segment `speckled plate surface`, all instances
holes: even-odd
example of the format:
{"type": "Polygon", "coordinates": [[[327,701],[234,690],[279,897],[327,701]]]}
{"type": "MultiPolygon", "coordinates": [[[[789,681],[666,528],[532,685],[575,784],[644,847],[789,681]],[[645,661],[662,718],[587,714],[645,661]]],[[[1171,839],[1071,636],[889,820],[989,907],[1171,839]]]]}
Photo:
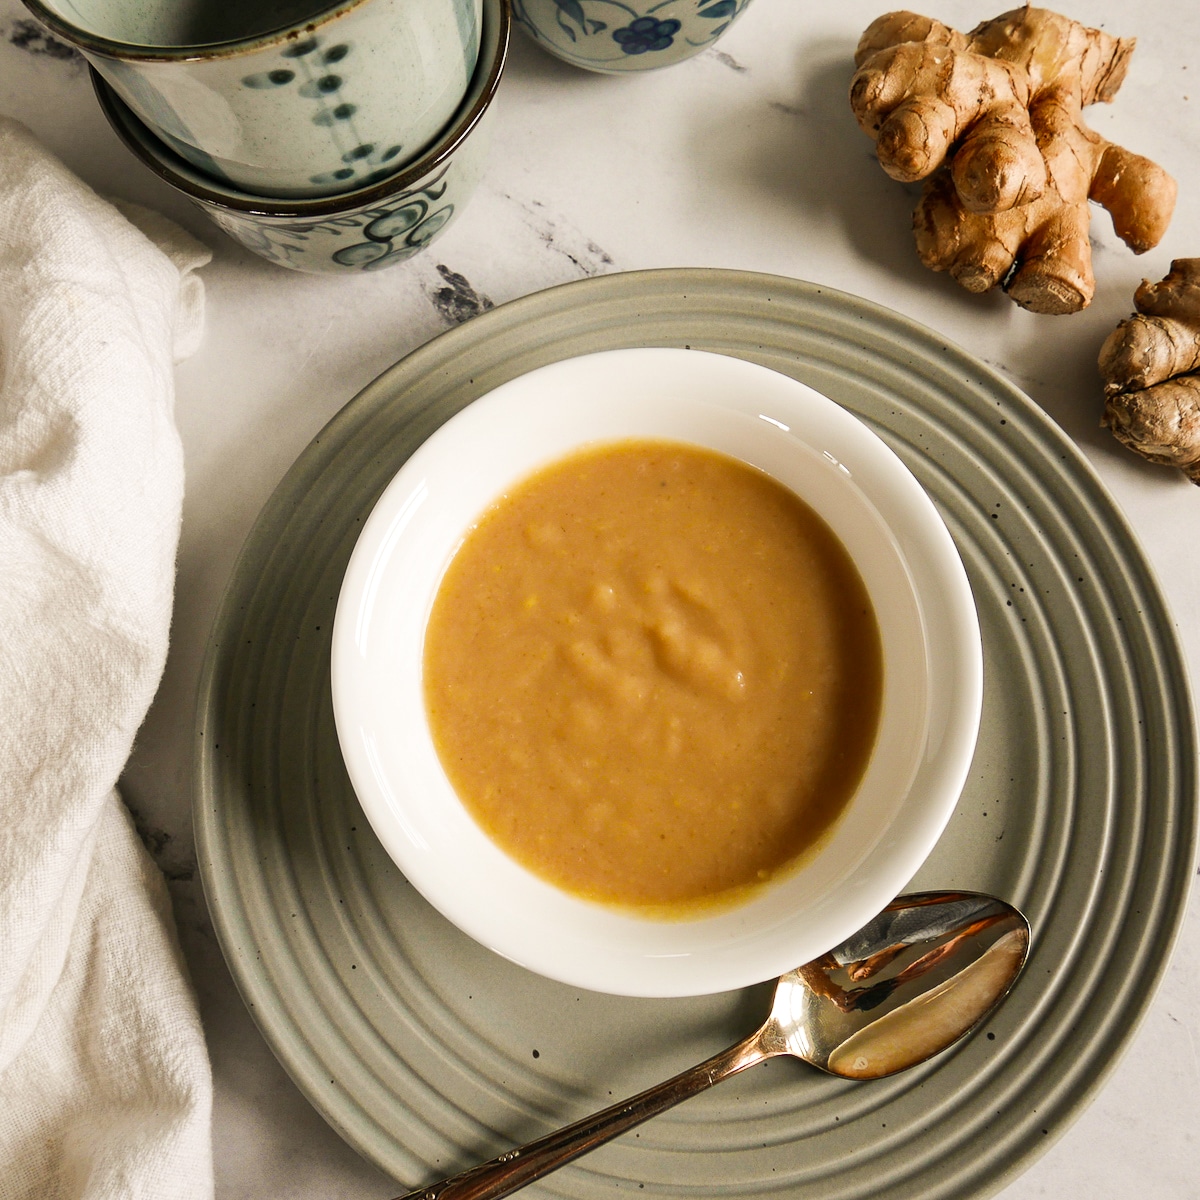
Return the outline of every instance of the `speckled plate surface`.
{"type": "Polygon", "coordinates": [[[242,993],[269,1042],[298,1085],[351,1144],[407,1186],[427,1181],[554,1128],[696,1062],[754,1028],[766,1010],[769,987],[688,1000],[630,1000],[570,989],[530,974],[481,949],[432,911],[389,862],[362,816],[340,763],[329,694],[329,638],[341,577],[362,521],[399,465],[440,423],[480,394],[540,364],[591,351],[635,345],[688,346],[747,358],[807,382],[864,418],[900,455],[933,497],[961,551],[978,603],[985,649],[985,716],[969,783],[949,828],[913,885],[990,891],[1018,903],[1031,919],[1035,941],[1028,969],[993,1021],[956,1050],[905,1075],[865,1085],[831,1079],[793,1061],[774,1061],[686,1104],[530,1189],[530,1194],[588,1199],[620,1193],[662,1197],[935,1198],[988,1196],[1042,1151],[1080,1109],[1128,1040],[1151,997],[1183,912],[1197,832],[1194,730],[1184,668],[1164,603],[1128,527],[1072,443],[1020,391],[933,333],[866,301],[796,281],[729,271],[675,270],[598,277],[531,296],[493,310],[441,336],[384,373],[333,420],[286,475],[247,541],[215,628],[201,685],[195,811],[202,875],[218,934],[242,993]]]}

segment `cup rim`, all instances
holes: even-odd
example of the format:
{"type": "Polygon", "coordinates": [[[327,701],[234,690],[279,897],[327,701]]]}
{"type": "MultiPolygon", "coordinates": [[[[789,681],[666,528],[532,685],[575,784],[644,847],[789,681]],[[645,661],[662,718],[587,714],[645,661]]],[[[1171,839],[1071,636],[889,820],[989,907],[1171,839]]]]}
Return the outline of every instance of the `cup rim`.
{"type": "Polygon", "coordinates": [[[436,171],[456,152],[482,118],[494,99],[508,54],[511,26],[511,0],[483,0],[481,55],[465,98],[444,132],[423,154],[385,179],[362,188],[328,196],[281,198],[259,196],[221,182],[218,192],[199,171],[174,152],[144,124],[93,66],[89,67],[93,88],[108,123],[127,148],[159,177],[184,194],[211,207],[244,214],[284,219],[301,219],[330,216],[371,205],[412,187],[418,180],[436,171]],[[495,50],[485,62],[482,50],[489,40],[490,23],[497,23],[495,50]],[[140,128],[140,137],[130,133],[132,127],[140,128]]]}
{"type": "Polygon", "coordinates": [[[328,4],[320,11],[307,19],[300,30],[293,25],[284,26],[247,37],[188,46],[144,45],[124,41],[88,31],[74,24],[49,8],[44,0],[22,0],[27,8],[56,35],[83,51],[120,60],[142,62],[203,62],[248,55],[281,43],[310,37],[320,29],[365,4],[368,0],[343,0],[328,4]]]}

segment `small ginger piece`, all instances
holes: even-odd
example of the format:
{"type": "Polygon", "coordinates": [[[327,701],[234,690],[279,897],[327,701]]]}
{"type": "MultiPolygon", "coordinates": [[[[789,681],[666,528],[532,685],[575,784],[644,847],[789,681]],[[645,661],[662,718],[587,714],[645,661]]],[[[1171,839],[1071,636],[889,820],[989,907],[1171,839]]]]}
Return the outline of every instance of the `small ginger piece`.
{"type": "Polygon", "coordinates": [[[1111,36],[1045,9],[1027,7],[1004,14],[964,35],[932,19],[905,12],[888,13],[874,22],[860,39],[849,99],[860,126],[876,141],[877,156],[886,173],[903,182],[928,181],[913,217],[918,253],[925,266],[950,273],[965,289],[979,293],[999,284],[1019,305],[1038,313],[1069,313],[1085,308],[1093,296],[1088,201],[1095,200],[1111,213],[1117,234],[1138,254],[1150,249],[1162,238],[1173,212],[1176,184],[1158,165],[1107,141],[1083,124],[1082,109],[1091,103],[1112,101],[1124,78],[1135,42],[1111,36]]]}
{"type": "Polygon", "coordinates": [[[1152,461],[1180,468],[1195,483],[1200,484],[1200,259],[1175,259],[1167,276],[1159,283],[1143,282],[1134,295],[1137,313],[1121,323],[1106,340],[1098,357],[1107,401],[1102,421],[1124,445],[1152,461]]]}

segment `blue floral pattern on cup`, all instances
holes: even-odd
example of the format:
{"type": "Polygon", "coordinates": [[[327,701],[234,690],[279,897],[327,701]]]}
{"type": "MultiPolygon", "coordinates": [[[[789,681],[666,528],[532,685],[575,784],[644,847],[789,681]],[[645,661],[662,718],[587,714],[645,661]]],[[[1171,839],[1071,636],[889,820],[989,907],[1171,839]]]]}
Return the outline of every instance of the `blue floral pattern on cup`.
{"type": "Polygon", "coordinates": [[[642,17],[633,21],[627,26],[614,30],[612,34],[613,39],[620,45],[624,53],[632,55],[665,50],[673,44],[674,36],[681,29],[681,23],[677,19],[659,20],[653,17],[642,17]]]}
{"type": "Polygon", "coordinates": [[[451,182],[447,177],[452,164],[448,164],[421,186],[390,198],[383,204],[341,216],[318,219],[285,221],[227,211],[209,212],[215,221],[246,248],[279,265],[307,271],[377,270],[412,257],[432,241],[455,216],[456,205],[447,193],[451,182]]]}
{"type": "MultiPolygon", "coordinates": [[[[109,54],[83,47],[85,55],[141,120],[183,159],[218,182],[269,199],[306,199],[343,194],[376,182],[417,159],[438,139],[469,90],[480,46],[482,0],[356,0],[334,4],[309,4],[322,11],[292,28],[255,38],[227,53],[221,46],[168,44],[157,58],[126,57],[121,46],[109,54]]],[[[100,16],[139,6],[166,11],[184,6],[178,0],[91,0],[80,7],[100,16]]],[[[206,7],[235,14],[248,7],[265,13],[273,5],[211,1],[206,7]]]]}
{"type": "Polygon", "coordinates": [[[667,65],[688,58],[716,41],[748,5],[749,0],[664,0],[640,10],[624,0],[513,0],[514,19],[543,47],[567,61],[589,69],[611,73],[667,65]]]}
{"type": "Polygon", "coordinates": [[[310,176],[310,182],[324,188],[331,185],[346,189],[362,186],[386,177],[397,167],[405,146],[397,142],[382,146],[364,139],[355,128],[355,116],[359,107],[346,96],[348,69],[341,64],[352,54],[353,45],[342,40],[323,48],[322,39],[312,37],[293,44],[282,50],[279,64],[272,69],[251,73],[241,80],[243,87],[255,90],[272,90],[295,85],[299,96],[315,104],[312,124],[328,130],[334,157],[342,165],[310,176]]]}

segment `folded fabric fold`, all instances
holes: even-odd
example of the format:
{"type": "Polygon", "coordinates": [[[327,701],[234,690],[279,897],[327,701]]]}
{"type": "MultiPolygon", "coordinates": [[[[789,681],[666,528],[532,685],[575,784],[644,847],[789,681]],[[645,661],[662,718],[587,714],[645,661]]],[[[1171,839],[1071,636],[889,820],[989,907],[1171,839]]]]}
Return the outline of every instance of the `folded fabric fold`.
{"type": "Polygon", "coordinates": [[[167,646],[183,485],[182,453],[173,419],[173,361],[197,348],[203,321],[203,286],[193,273],[210,253],[159,215],[103,201],[42,149],[23,127],[0,117],[0,729],[0,1194],[5,1200],[202,1199],[212,1195],[210,1136],[211,1084],[202,1033],[177,948],[165,885],[136,836],[114,787],[161,677],[167,646]]]}

